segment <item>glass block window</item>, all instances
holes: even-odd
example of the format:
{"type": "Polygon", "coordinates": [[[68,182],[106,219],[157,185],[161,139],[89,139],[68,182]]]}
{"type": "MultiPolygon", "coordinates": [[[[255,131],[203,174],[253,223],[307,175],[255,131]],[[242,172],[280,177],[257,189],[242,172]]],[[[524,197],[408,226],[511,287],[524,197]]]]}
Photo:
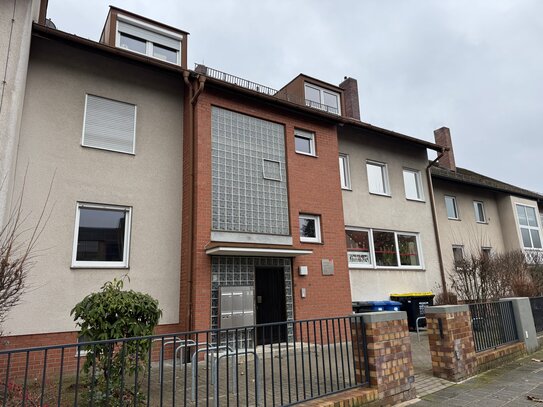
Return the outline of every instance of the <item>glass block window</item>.
{"type": "Polygon", "coordinates": [[[284,136],[284,126],[271,122],[216,107],[212,107],[212,230],[283,235],[289,235],[288,201],[286,177],[286,170],[284,136]]]}

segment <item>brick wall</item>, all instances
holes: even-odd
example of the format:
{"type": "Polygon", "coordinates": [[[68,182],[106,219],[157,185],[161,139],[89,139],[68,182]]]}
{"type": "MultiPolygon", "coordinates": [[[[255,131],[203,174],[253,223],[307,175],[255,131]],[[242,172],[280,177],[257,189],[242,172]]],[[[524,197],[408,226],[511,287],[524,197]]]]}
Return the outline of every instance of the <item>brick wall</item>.
{"type": "MultiPolygon", "coordinates": [[[[467,305],[458,305],[456,306],[444,306],[428,307],[426,312],[429,342],[431,352],[433,372],[435,376],[452,381],[459,381],[478,373],[491,369],[525,354],[528,350],[526,346],[526,338],[522,338],[519,342],[511,343],[476,353],[473,336],[471,314],[467,305]]],[[[527,327],[515,316],[517,327],[522,326],[521,333],[527,327]]],[[[515,299],[519,302],[524,299],[515,299]]]]}
{"type": "MultiPolygon", "coordinates": [[[[405,312],[382,312],[365,314],[361,315],[365,323],[367,346],[367,352],[369,376],[369,386],[377,390],[378,405],[394,405],[412,399],[416,397],[410,339],[406,316],[405,312]]],[[[367,378],[365,372],[364,357],[363,353],[359,354],[355,353],[355,374],[358,383],[365,383],[367,378]]],[[[356,330],[351,335],[353,339],[363,338],[360,331],[363,327],[359,325],[352,328],[356,330]]]]}
{"type": "Polygon", "coordinates": [[[477,363],[475,349],[471,326],[471,315],[467,305],[455,306],[433,307],[427,308],[426,313],[429,343],[431,352],[432,366],[434,375],[441,378],[452,381],[459,381],[476,373],[477,363]]]}
{"type": "MultiPolygon", "coordinates": [[[[194,247],[193,282],[194,286],[193,329],[208,329],[210,325],[211,263],[204,250],[210,241],[212,185],[211,178],[211,107],[216,106],[282,124],[285,128],[290,225],[294,249],[310,249],[314,254],[298,257],[293,260],[294,319],[345,315],[351,312],[350,284],[347,263],[341,190],[339,180],[338,151],[336,128],[333,124],[306,116],[290,113],[253,100],[206,85],[205,91],[200,95],[197,103],[195,124],[198,132],[198,141],[196,145],[196,182],[195,191],[197,203],[194,220],[196,228],[194,247]],[[316,244],[299,242],[298,217],[300,213],[321,215],[322,243],[316,244]],[[317,157],[306,156],[295,153],[294,138],[294,127],[316,132],[317,157]],[[330,259],[334,261],[335,272],[334,276],[323,276],[321,270],[321,259],[330,259]],[[309,276],[299,276],[297,270],[301,264],[309,267],[309,276]],[[301,298],[301,287],[306,289],[307,298],[301,298]]],[[[187,281],[188,270],[186,264],[182,271],[182,282],[187,281]]],[[[188,298],[181,298],[181,309],[186,309],[188,298]]]]}

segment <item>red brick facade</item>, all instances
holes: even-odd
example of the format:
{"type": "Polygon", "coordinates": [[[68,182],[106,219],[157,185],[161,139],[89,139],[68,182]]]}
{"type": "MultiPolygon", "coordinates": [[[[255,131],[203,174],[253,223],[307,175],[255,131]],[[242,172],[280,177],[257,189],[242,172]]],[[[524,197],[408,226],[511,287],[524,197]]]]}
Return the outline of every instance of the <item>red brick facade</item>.
{"type": "MultiPolygon", "coordinates": [[[[339,181],[338,152],[337,136],[335,124],[274,108],[257,101],[206,86],[196,105],[195,121],[198,137],[195,166],[196,170],[195,191],[197,204],[193,220],[196,227],[194,247],[193,282],[194,286],[193,329],[206,329],[210,327],[211,259],[205,252],[206,246],[210,243],[212,186],[211,173],[211,107],[215,106],[281,124],[285,127],[290,226],[294,249],[309,249],[314,253],[296,258],[292,262],[294,308],[295,319],[344,315],[351,312],[350,284],[347,264],[341,191],[339,181]],[[321,215],[322,243],[316,244],[299,242],[298,219],[300,213],[321,215]],[[315,132],[317,157],[300,155],[295,152],[294,137],[294,127],[315,132]],[[333,259],[335,271],[333,276],[322,276],[322,259],[333,259]],[[297,270],[300,265],[308,266],[309,276],[299,276],[297,270]],[[301,298],[301,287],[306,289],[307,298],[301,298]]],[[[184,263],[182,282],[186,281],[189,271],[184,263]]],[[[181,298],[181,310],[186,306],[187,298],[181,298]]]]}

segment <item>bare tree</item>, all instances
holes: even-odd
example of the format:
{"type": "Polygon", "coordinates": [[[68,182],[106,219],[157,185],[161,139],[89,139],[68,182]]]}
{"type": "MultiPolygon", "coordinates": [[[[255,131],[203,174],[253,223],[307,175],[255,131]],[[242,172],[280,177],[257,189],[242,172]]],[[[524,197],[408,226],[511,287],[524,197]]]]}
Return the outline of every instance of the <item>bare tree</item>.
{"type": "MultiPolygon", "coordinates": [[[[29,213],[23,212],[23,201],[26,182],[26,172],[21,190],[8,213],[6,223],[0,227],[0,336],[2,332],[2,327],[10,310],[20,302],[27,286],[26,282],[28,274],[34,263],[36,252],[36,245],[49,219],[52,209],[48,211],[49,203],[54,177],[51,181],[47,195],[38,218],[33,226],[28,226],[29,220],[29,213]]],[[[0,185],[0,189],[4,187],[4,181],[0,185]]]]}

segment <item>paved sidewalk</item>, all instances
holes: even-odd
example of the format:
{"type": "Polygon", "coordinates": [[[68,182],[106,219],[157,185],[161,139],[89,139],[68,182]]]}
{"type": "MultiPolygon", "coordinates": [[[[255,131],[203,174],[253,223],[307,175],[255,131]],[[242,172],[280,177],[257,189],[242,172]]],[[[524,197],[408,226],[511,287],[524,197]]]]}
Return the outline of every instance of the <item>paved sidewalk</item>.
{"type": "Polygon", "coordinates": [[[543,359],[543,350],[540,351],[496,369],[484,373],[461,383],[422,397],[420,401],[416,403],[416,407],[445,405],[449,407],[462,406],[482,406],[486,407],[505,406],[511,407],[516,406],[543,406],[543,403],[528,400],[526,396],[532,396],[538,399],[543,399],[543,362],[534,362],[531,358],[543,359]]]}
{"type": "Polygon", "coordinates": [[[415,372],[415,381],[417,396],[421,398],[425,396],[453,385],[454,383],[433,376],[427,331],[422,331],[419,337],[415,332],[410,332],[413,363],[415,372]]]}

